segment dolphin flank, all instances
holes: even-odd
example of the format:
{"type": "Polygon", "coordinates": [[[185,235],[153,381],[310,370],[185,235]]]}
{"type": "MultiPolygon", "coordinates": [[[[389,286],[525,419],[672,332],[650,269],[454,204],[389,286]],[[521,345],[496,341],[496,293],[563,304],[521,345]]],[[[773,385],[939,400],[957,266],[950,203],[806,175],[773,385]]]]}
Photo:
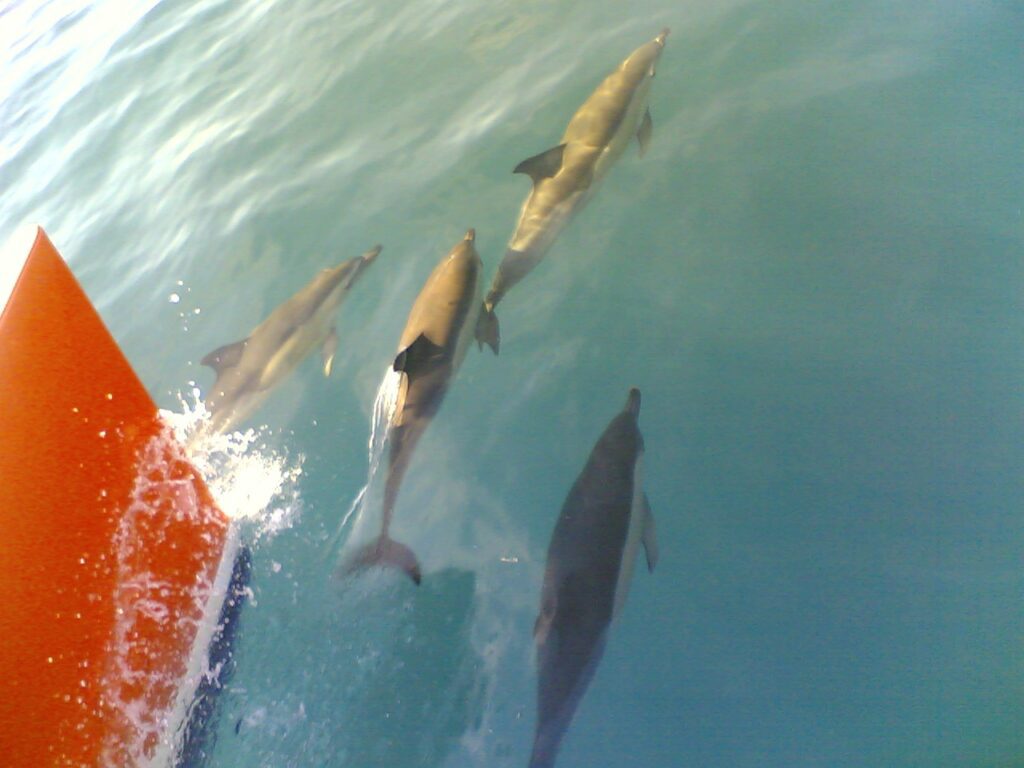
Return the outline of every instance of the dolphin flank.
{"type": "Polygon", "coordinates": [[[540,609],[534,631],[538,670],[537,719],[530,768],[549,768],[554,765],[559,744],[594,674],[605,647],[608,627],[624,605],[640,544],[644,545],[649,570],[653,571],[657,558],[654,522],[642,485],[643,439],[638,427],[640,391],[632,388],[623,410],[613,419],[595,445],[584,468],[566,498],[549,545],[540,609]]]}
{"type": "Polygon", "coordinates": [[[389,537],[389,530],[400,485],[411,460],[416,445],[438,411],[471,342],[480,305],[482,263],[474,245],[476,231],[469,229],[464,238],[439,263],[428,278],[411,308],[392,367],[394,371],[402,374],[397,404],[388,429],[386,441],[389,446],[389,463],[384,495],[382,525],[380,535],[356,553],[344,570],[349,572],[376,565],[387,565],[401,569],[418,585],[421,579],[421,569],[413,552],[405,545],[389,537]]]}
{"type": "Polygon", "coordinates": [[[244,339],[221,347],[207,354],[200,362],[216,371],[216,379],[204,402],[210,417],[209,429],[226,432],[250,416],[273,389],[285,379],[314,348],[322,349],[324,376],[330,375],[337,346],[337,336],[334,324],[335,313],[360,275],[382,250],[379,244],[359,257],[347,260],[334,267],[322,270],[311,282],[279,306],[244,339]]]}
{"type": "Polygon", "coordinates": [[[622,154],[635,136],[642,156],[649,144],[653,127],[647,100],[651,83],[669,31],[667,27],[652,40],[636,49],[597,88],[572,117],[558,145],[519,163],[514,172],[530,175],[533,186],[521,209],[519,220],[480,313],[476,336],[479,345],[488,344],[497,355],[499,350],[500,332],[494,309],[508,291],[528,274],[544,257],[557,236],[575,213],[584,206],[610,168],[622,154]]]}

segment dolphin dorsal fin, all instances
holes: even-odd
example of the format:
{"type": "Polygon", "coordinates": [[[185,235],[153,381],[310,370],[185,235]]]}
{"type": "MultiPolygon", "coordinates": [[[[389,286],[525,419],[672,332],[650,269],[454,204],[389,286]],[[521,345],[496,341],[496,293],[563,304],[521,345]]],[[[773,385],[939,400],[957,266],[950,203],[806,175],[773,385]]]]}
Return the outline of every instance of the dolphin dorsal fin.
{"type": "Polygon", "coordinates": [[[546,642],[556,611],[556,607],[553,599],[546,597],[543,602],[539,613],[534,624],[533,637],[538,644],[546,642]]]}
{"type": "Polygon", "coordinates": [[[565,144],[561,144],[529,158],[519,163],[514,170],[514,173],[523,173],[529,175],[535,184],[542,179],[554,176],[562,167],[565,144]]]}
{"type": "Polygon", "coordinates": [[[654,518],[650,507],[649,500],[645,492],[643,495],[643,510],[644,514],[642,534],[642,541],[645,549],[645,553],[649,572],[653,572],[657,563],[659,555],[654,518]]]}
{"type": "Polygon", "coordinates": [[[394,361],[392,369],[396,372],[403,372],[411,376],[420,366],[429,361],[443,356],[444,350],[438,345],[429,340],[425,334],[421,333],[411,344],[399,352],[394,361]]]}
{"type": "Polygon", "coordinates": [[[236,366],[240,361],[245,348],[249,339],[248,338],[222,346],[209,353],[200,361],[202,365],[207,366],[216,371],[218,375],[222,373],[224,369],[236,366]]]}
{"type": "Polygon", "coordinates": [[[649,145],[652,133],[653,127],[652,119],[648,108],[645,113],[637,133],[637,137],[639,145],[639,153],[642,158],[646,152],[649,145]]]}

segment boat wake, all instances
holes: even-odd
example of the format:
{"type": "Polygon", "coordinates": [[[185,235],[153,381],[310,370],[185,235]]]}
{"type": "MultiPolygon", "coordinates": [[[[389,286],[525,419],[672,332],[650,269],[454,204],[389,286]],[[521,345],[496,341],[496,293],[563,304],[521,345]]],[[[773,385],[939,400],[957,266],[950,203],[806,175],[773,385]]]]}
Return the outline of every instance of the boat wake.
{"type": "Polygon", "coordinates": [[[400,393],[402,374],[389,367],[386,372],[377,391],[370,422],[370,433],[368,443],[368,474],[366,483],[360,488],[334,533],[328,540],[324,550],[324,557],[332,557],[338,551],[338,543],[350,525],[354,535],[361,526],[365,510],[371,506],[369,502],[376,498],[374,481],[387,447],[388,429],[395,414],[400,393]]]}

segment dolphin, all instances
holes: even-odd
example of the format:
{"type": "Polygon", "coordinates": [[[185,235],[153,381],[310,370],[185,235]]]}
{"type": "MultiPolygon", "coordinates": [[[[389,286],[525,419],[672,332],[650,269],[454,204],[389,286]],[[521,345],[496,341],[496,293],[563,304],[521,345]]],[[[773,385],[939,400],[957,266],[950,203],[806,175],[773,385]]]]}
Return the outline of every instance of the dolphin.
{"type": "Polygon", "coordinates": [[[521,209],[519,220],[480,313],[476,336],[479,345],[488,344],[497,355],[500,342],[500,331],[494,309],[508,291],[528,274],[544,257],[555,239],[575,212],[584,206],[610,168],[623,153],[634,136],[638,139],[641,155],[646,151],[652,132],[652,122],[648,105],[648,97],[652,78],[669,32],[667,28],[651,41],[639,47],[603,81],[572,117],[558,145],[519,163],[514,172],[530,175],[533,186],[521,209]]]}
{"type": "Polygon", "coordinates": [[[482,262],[475,248],[475,230],[469,229],[462,240],[443,258],[430,275],[410,310],[392,367],[395,372],[402,374],[396,407],[388,427],[386,442],[389,446],[389,463],[384,495],[382,527],[378,537],[356,552],[346,570],[350,572],[375,565],[387,565],[401,569],[418,585],[421,580],[421,568],[412,550],[389,536],[389,530],[400,485],[417,443],[440,408],[449,387],[472,341],[482,292],[482,262]]]}
{"type": "Polygon", "coordinates": [[[382,247],[378,245],[362,255],[321,271],[311,282],[278,307],[244,339],[218,348],[205,356],[200,363],[214,369],[217,378],[204,403],[210,415],[209,429],[219,432],[229,430],[252,414],[273,388],[286,378],[315,347],[322,349],[324,376],[330,375],[337,346],[337,335],[334,324],[335,313],[358,278],[380,253],[382,247]]]}
{"type": "Polygon", "coordinates": [[[594,447],[586,465],[565,500],[549,546],[539,614],[534,629],[538,668],[537,721],[530,768],[553,767],[558,746],[593,676],[604,649],[609,626],[624,605],[640,543],[645,547],[648,569],[653,572],[658,556],[653,517],[642,484],[643,438],[638,427],[641,392],[631,388],[624,409],[612,420],[594,447]]]}

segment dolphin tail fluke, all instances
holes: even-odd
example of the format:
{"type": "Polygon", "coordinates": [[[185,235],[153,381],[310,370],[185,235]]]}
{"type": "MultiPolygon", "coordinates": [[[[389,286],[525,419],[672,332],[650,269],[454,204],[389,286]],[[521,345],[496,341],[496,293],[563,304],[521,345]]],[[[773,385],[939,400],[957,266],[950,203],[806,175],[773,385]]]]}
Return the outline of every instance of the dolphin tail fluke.
{"type": "Polygon", "coordinates": [[[482,348],[483,344],[487,344],[492,350],[495,355],[499,355],[500,339],[500,333],[499,322],[495,312],[493,306],[486,303],[481,309],[478,318],[475,331],[476,339],[479,347],[482,348]]]}
{"type": "Polygon", "coordinates": [[[381,537],[369,543],[358,551],[343,571],[343,575],[350,575],[358,571],[378,566],[395,568],[403,572],[418,586],[421,582],[421,571],[420,566],[415,555],[409,547],[383,534],[381,537]]]}

